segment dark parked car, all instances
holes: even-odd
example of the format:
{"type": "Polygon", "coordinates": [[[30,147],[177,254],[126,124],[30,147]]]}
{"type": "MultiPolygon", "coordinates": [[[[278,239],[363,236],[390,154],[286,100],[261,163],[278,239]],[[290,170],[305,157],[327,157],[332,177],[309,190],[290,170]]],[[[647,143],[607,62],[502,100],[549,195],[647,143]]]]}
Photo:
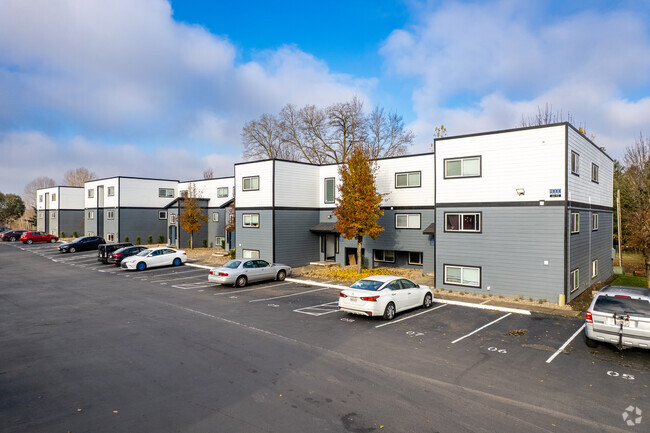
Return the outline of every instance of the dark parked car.
{"type": "Polygon", "coordinates": [[[97,260],[100,262],[107,263],[107,260],[110,254],[115,251],[124,247],[133,246],[133,244],[129,242],[121,243],[100,244],[98,247],[98,255],[97,260]]]}
{"type": "Polygon", "coordinates": [[[19,240],[22,234],[26,232],[28,230],[11,230],[3,232],[0,236],[1,241],[8,241],[15,242],[19,240]]]}
{"type": "Polygon", "coordinates": [[[109,255],[107,259],[107,263],[114,263],[119,266],[121,264],[122,260],[126,258],[137,254],[147,249],[146,247],[142,246],[132,246],[130,247],[120,248],[109,255]]]}
{"type": "Polygon", "coordinates": [[[97,236],[86,236],[82,237],[76,238],[70,242],[60,245],[58,248],[60,252],[68,252],[73,253],[79,251],[83,251],[96,250],[100,244],[106,244],[105,240],[101,237],[97,236]]]}
{"type": "Polygon", "coordinates": [[[44,232],[36,231],[28,231],[23,233],[20,238],[21,242],[28,244],[31,244],[35,242],[46,242],[55,243],[60,239],[56,236],[44,232]]]}

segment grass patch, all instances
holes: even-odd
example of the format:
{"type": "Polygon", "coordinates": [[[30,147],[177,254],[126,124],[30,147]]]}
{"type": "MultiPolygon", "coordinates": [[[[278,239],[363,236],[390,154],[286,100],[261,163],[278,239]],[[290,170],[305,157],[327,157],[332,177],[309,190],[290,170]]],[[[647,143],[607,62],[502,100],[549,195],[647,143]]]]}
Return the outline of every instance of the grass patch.
{"type": "MultiPolygon", "coordinates": [[[[644,257],[641,253],[633,252],[623,251],[622,260],[623,263],[626,263],[640,265],[644,265],[645,261],[644,257]]],[[[614,264],[618,266],[618,253],[617,253],[614,260],[614,264]]]]}
{"type": "Polygon", "coordinates": [[[615,285],[633,286],[637,287],[647,287],[647,279],[644,277],[634,276],[630,274],[626,274],[618,277],[610,284],[615,285]]]}
{"type": "Polygon", "coordinates": [[[348,266],[344,267],[336,266],[328,266],[326,267],[319,267],[305,271],[305,275],[314,278],[329,280],[352,282],[356,281],[360,279],[375,275],[393,275],[413,279],[418,277],[421,271],[414,269],[386,268],[362,269],[361,275],[356,273],[356,266],[348,266]]]}

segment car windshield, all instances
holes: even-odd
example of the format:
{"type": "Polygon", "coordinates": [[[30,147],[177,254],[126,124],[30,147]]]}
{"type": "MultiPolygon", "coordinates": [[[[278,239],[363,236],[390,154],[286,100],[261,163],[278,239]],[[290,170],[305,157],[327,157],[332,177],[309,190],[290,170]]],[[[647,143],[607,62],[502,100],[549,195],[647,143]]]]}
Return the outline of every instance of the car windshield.
{"type": "Polygon", "coordinates": [[[381,287],[383,286],[384,282],[364,279],[365,280],[360,280],[354,283],[351,287],[352,288],[360,289],[365,290],[376,291],[381,287]]]}
{"type": "Polygon", "coordinates": [[[231,269],[235,269],[239,267],[241,263],[241,261],[237,260],[231,260],[223,265],[222,267],[231,269]]]}
{"type": "Polygon", "coordinates": [[[620,297],[604,296],[599,296],[594,306],[594,311],[612,314],[628,314],[638,316],[644,316],[650,318],[650,302],[645,300],[620,297]]]}
{"type": "Polygon", "coordinates": [[[148,255],[150,255],[148,254],[152,251],[150,250],[144,250],[140,252],[136,255],[139,256],[143,257],[148,255]]]}

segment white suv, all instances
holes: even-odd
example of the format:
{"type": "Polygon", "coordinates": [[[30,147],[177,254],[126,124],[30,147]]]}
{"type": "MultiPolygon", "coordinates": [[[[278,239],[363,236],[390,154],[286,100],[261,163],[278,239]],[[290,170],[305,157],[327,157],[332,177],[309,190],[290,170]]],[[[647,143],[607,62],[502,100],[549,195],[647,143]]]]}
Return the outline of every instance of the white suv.
{"type": "Polygon", "coordinates": [[[598,342],[604,342],[614,344],[619,350],[625,347],[650,348],[650,288],[619,286],[608,286],[599,291],[595,296],[586,314],[585,336],[587,346],[596,347],[598,342]]]}

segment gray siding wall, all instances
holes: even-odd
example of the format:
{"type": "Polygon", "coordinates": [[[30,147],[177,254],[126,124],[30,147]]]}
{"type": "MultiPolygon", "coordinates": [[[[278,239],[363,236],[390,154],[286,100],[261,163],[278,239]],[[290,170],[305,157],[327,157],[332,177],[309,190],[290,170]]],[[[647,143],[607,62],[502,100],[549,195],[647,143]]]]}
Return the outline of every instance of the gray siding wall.
{"type": "MultiPolygon", "coordinates": [[[[246,209],[244,210],[236,209],[236,242],[235,247],[236,253],[236,257],[241,258],[243,249],[257,250],[260,251],[260,258],[270,261],[273,259],[273,223],[271,210],[264,210],[246,209]],[[259,214],[260,227],[256,228],[242,227],[242,215],[250,213],[259,214]]],[[[289,262],[285,264],[291,265],[289,262]]]]}
{"type": "Polygon", "coordinates": [[[546,299],[551,302],[558,302],[559,295],[564,294],[564,206],[538,206],[516,207],[507,207],[437,208],[436,239],[436,287],[453,290],[496,295],[531,297],[537,299],[546,299]],[[444,212],[482,212],[482,233],[471,233],[445,232],[444,212]],[[445,264],[481,267],[481,288],[475,288],[464,286],[444,284],[444,268],[445,264]]]}
{"type": "Polygon", "coordinates": [[[216,208],[210,208],[207,213],[208,217],[208,233],[207,238],[209,247],[221,247],[221,245],[216,245],[216,238],[217,236],[225,238],[225,229],[226,209],[216,208]],[[213,222],[212,217],[212,213],[217,213],[219,216],[219,222],[213,222]]]}
{"type": "Polygon", "coordinates": [[[142,243],[146,243],[149,236],[153,237],[154,242],[157,242],[158,236],[163,235],[167,240],[167,220],[162,220],[158,219],[158,208],[121,208],[116,214],[116,222],[119,218],[119,241],[123,242],[128,235],[129,241],[135,244],[139,235],[142,243]]]}
{"type": "Polygon", "coordinates": [[[579,268],[579,287],[569,294],[569,300],[573,299],[597,282],[603,282],[613,275],[612,252],[613,215],[611,211],[585,209],[581,208],[569,208],[567,212],[569,225],[568,232],[569,268],[567,272],[567,287],[571,290],[572,286],[571,271],[579,268]],[[571,221],[571,213],[580,213],[580,233],[570,233],[571,221]],[[592,213],[598,213],[598,230],[592,230],[592,213]],[[592,260],[598,260],[598,275],[592,277],[592,260]]]}
{"type": "MultiPolygon", "coordinates": [[[[118,232],[119,220],[119,216],[117,208],[105,208],[104,213],[104,233],[100,234],[108,243],[109,241],[107,236],[110,232],[115,235],[114,242],[119,242],[123,239],[118,239],[119,234],[118,232]],[[114,219],[107,219],[108,211],[114,211],[114,219]]],[[[143,242],[145,241],[143,238],[143,242]]]]}
{"type": "Polygon", "coordinates": [[[84,231],[79,233],[79,236],[84,236],[91,232],[99,236],[103,236],[103,233],[98,233],[97,230],[98,226],[97,224],[98,212],[98,208],[86,208],[84,212],[84,231]],[[94,218],[89,220],[88,216],[88,212],[93,210],[94,214],[94,218]]]}
{"type": "Polygon", "coordinates": [[[320,236],[311,232],[308,230],[319,222],[319,211],[307,209],[305,210],[291,210],[276,210],[275,215],[275,228],[276,232],[275,241],[275,261],[292,266],[303,266],[309,264],[309,262],[320,260],[320,236]]]}
{"type": "Polygon", "coordinates": [[[46,228],[45,223],[46,219],[48,216],[48,211],[43,210],[39,210],[38,212],[37,210],[37,230],[39,231],[43,231],[48,232],[49,228],[50,227],[46,228]],[[42,214],[43,216],[40,215],[42,214]]]}
{"type": "Polygon", "coordinates": [[[84,234],[84,210],[60,210],[58,216],[58,235],[60,235],[63,231],[67,237],[72,237],[75,230],[80,237],[84,234]]]}

